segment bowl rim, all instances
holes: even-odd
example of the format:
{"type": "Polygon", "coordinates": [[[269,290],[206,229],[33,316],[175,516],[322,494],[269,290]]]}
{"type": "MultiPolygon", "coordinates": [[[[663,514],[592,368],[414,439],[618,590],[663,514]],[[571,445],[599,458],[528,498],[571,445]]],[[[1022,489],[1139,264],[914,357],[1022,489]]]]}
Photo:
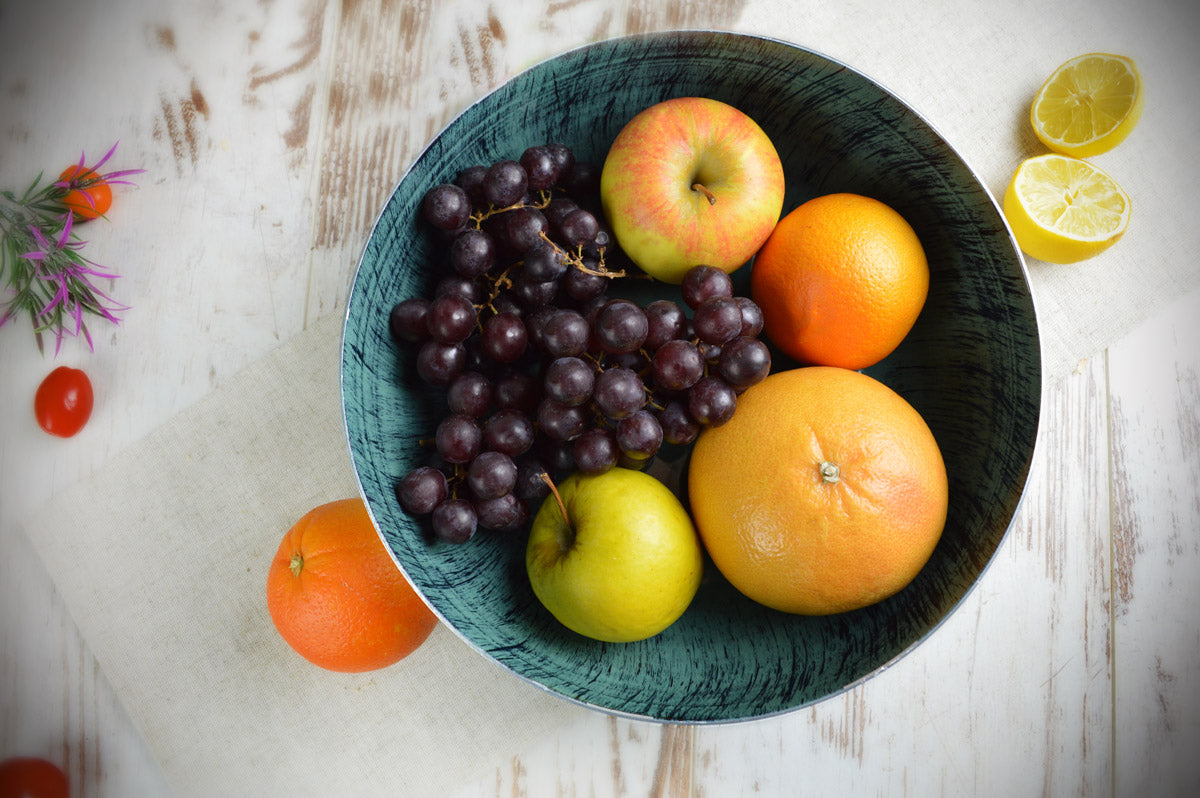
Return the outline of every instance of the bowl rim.
{"type": "Polygon", "coordinates": [[[571,704],[620,718],[667,725],[690,726],[720,726],[742,724],[784,716],[845,694],[891,669],[928,640],[950,618],[956,614],[982,581],[1008,538],[1026,498],[1034,465],[1045,445],[1041,411],[1046,399],[1045,345],[1038,320],[1038,300],[1024,255],[996,197],[974,167],[938,128],[899,93],[885,83],[842,60],[805,45],[763,34],[711,28],[681,28],[604,37],[561,50],[525,66],[467,104],[438,129],[411,159],[382,204],[361,247],[346,296],[339,347],[339,397],[341,402],[343,435],[358,494],[388,554],[421,599],[453,635],[505,673],[571,704]],[[579,52],[632,40],[668,40],[696,36],[765,42],[814,57],[857,76],[894,99],[937,138],[983,192],[1004,229],[1028,295],[1036,341],[1038,390],[1033,439],[1024,464],[1025,471],[1013,510],[994,547],[973,580],[930,627],[881,664],[836,689],[788,707],[745,717],[683,719],[665,718],[601,705],[562,692],[506,665],[449,621],[412,579],[383,534],[365,490],[352,445],[346,393],[347,348],[352,302],[371,244],[398,189],[438,139],[470,111],[480,105],[518,78],[547,64],[579,52]]]}

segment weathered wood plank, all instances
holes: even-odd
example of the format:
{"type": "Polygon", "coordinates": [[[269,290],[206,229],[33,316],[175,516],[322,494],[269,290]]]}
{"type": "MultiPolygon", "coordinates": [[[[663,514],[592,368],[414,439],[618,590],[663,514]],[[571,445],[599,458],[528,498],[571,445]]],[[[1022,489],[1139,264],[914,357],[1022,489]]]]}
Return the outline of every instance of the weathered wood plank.
{"type": "Polygon", "coordinates": [[[1191,294],[1108,350],[1111,395],[1114,648],[1115,652],[1114,723],[1116,738],[1114,793],[1121,796],[1200,795],[1200,613],[1200,406],[1200,293],[1191,294]]]}
{"type": "Polygon", "coordinates": [[[697,730],[697,794],[715,796],[750,793],[801,795],[957,795],[1106,794],[1109,782],[1111,737],[1111,672],[1108,605],[1107,437],[1103,362],[1092,362],[1047,392],[1043,415],[1043,434],[1026,494],[1007,538],[977,587],[926,643],[880,674],[848,692],[791,715],[736,727],[697,730]]]}

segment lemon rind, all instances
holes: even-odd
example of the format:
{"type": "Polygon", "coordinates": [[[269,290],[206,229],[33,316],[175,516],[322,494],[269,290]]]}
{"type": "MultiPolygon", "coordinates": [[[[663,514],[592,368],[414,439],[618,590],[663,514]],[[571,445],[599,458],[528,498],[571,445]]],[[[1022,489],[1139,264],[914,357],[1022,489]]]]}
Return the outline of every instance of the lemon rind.
{"type": "Polygon", "coordinates": [[[1103,52],[1092,52],[1075,57],[1063,63],[1046,78],[1035,95],[1029,111],[1030,123],[1037,137],[1049,148],[1060,154],[1078,157],[1097,155],[1112,149],[1125,140],[1139,121],[1144,103],[1144,91],[1140,75],[1133,60],[1129,57],[1103,52]],[[1072,141],[1047,133],[1037,112],[1050,86],[1054,84],[1062,73],[1077,66],[1082,61],[1094,58],[1105,59],[1121,63],[1134,78],[1134,92],[1126,113],[1103,132],[1084,140],[1072,141]]]}

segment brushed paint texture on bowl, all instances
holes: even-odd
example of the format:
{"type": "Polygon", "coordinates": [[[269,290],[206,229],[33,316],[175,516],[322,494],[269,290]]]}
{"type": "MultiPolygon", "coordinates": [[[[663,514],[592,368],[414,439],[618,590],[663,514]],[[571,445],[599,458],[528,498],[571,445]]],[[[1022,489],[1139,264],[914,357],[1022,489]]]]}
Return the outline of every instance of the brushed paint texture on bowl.
{"type": "MultiPolygon", "coordinates": [[[[470,644],[513,673],[569,700],[624,716],[683,723],[735,722],[790,711],[846,690],[918,645],[960,603],[992,558],[1019,504],[1035,447],[1041,398],[1041,357],[1035,312],[1025,268],[993,198],[959,156],[928,123],[879,84],[840,62],[782,41],[730,33],[690,31],[619,38],[581,47],[534,66],[463,111],[419,156],[384,207],[362,256],[347,303],[342,364],[344,419],[353,466],[374,520],[401,567],[442,619],[470,644]],[[470,165],[517,157],[527,146],[554,141],[569,143],[580,159],[599,163],[626,120],[654,102],[687,94],[711,97],[736,105],[760,123],[780,152],[788,182],[784,213],[812,196],[845,190],[873,196],[895,207],[914,226],[927,252],[932,276],[929,300],[914,329],[896,352],[868,371],[904,395],[925,417],[943,450],[951,484],[947,528],[929,563],[905,591],[870,608],[828,617],[791,616],[758,606],[733,590],[709,563],[698,597],[683,617],[665,632],[641,643],[605,645],[563,629],[536,601],[524,570],[525,532],[505,535],[483,530],[465,546],[431,543],[425,523],[402,512],[393,493],[397,480],[427,457],[420,446],[446,411],[442,392],[423,386],[414,374],[415,349],[398,347],[388,335],[387,312],[400,299],[429,292],[435,280],[434,245],[416,218],[423,193],[470,165]]],[[[744,290],[751,266],[734,275],[744,290]]],[[[775,369],[792,366],[776,353],[775,369]]]]}

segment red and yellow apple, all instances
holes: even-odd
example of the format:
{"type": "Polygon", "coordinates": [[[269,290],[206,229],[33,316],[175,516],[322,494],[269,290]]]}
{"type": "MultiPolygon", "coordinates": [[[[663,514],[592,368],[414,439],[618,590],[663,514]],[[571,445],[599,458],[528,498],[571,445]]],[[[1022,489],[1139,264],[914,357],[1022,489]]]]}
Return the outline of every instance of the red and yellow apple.
{"type": "Polygon", "coordinates": [[[678,284],[690,267],[705,263],[730,273],[748,262],[770,234],[781,214],[784,197],[784,176],[781,161],[771,140],[751,117],[727,103],[700,97],[681,97],[655,104],[638,113],[624,126],[609,149],[601,174],[600,188],[603,210],[620,247],[642,270],[662,281],[678,284]]]}

